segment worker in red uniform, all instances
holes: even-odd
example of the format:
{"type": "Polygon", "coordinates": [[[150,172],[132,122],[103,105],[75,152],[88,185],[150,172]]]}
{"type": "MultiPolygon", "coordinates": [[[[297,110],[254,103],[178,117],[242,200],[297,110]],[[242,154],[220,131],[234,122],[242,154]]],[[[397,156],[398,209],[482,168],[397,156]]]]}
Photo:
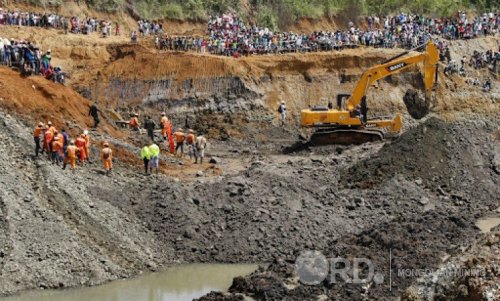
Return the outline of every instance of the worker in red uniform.
{"type": "Polygon", "coordinates": [[[140,125],[139,120],[138,118],[139,114],[135,113],[132,118],[131,118],[129,122],[129,126],[132,130],[137,131],[139,131],[140,125]]]}
{"type": "Polygon", "coordinates": [[[162,116],[160,121],[160,125],[162,130],[162,136],[164,141],[168,140],[167,139],[167,135],[168,135],[167,129],[169,121],[168,117],[167,117],[165,112],[162,112],[161,115],[162,116]]]}
{"type": "MultiPolygon", "coordinates": [[[[41,121],[34,130],[33,137],[34,135],[35,149],[35,154],[37,158],[41,148],[40,142],[41,136],[43,132],[43,129],[44,125],[41,121]]],[[[42,151],[43,153],[43,150],[42,151]]]]}
{"type": "Polygon", "coordinates": [[[86,150],[86,141],[83,133],[76,139],[75,144],[75,145],[79,150],[79,156],[80,164],[83,165],[87,157],[86,150]]]}
{"type": "Polygon", "coordinates": [[[91,163],[90,158],[90,138],[88,130],[84,130],[83,134],[86,141],[86,155],[88,163],[91,163]]]}
{"type": "Polygon", "coordinates": [[[162,117],[160,122],[162,129],[162,135],[166,145],[168,142],[168,148],[171,154],[174,154],[175,148],[175,144],[174,139],[172,133],[172,124],[168,117],[167,118],[165,112],[162,112],[162,117]]]}
{"type": "Polygon", "coordinates": [[[66,155],[63,164],[63,169],[65,169],[68,162],[69,164],[70,162],[71,169],[74,173],[74,171],[76,167],[77,153],[78,155],[79,150],[75,145],[75,141],[73,140],[71,140],[68,147],[67,146],[66,155]]]}
{"type": "Polygon", "coordinates": [[[104,142],[102,151],[101,152],[101,159],[104,165],[105,170],[106,172],[106,174],[108,177],[112,169],[112,151],[109,146],[109,144],[108,142],[104,142]]]}

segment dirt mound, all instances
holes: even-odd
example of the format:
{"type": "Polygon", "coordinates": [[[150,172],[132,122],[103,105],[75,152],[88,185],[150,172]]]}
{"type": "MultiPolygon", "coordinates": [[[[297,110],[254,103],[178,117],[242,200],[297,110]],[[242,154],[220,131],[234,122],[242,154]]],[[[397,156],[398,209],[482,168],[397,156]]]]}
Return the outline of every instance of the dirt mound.
{"type": "MultiPolygon", "coordinates": [[[[21,116],[27,121],[35,123],[39,121],[46,122],[50,120],[58,128],[68,127],[71,132],[80,133],[81,129],[89,128],[93,125],[93,121],[89,114],[90,101],[84,98],[71,89],[62,85],[49,81],[42,77],[38,76],[24,78],[17,72],[4,67],[0,67],[0,89],[1,107],[11,113],[21,116]]],[[[102,130],[118,137],[123,136],[115,128],[105,121],[102,122],[102,130]]]]}
{"type": "Polygon", "coordinates": [[[477,178],[487,177],[493,170],[490,160],[483,158],[479,153],[487,154],[492,158],[495,152],[494,129],[480,120],[467,122],[467,127],[462,122],[448,123],[442,120],[432,117],[417,127],[409,130],[394,141],[385,145],[375,157],[359,162],[342,173],[343,184],[350,187],[370,188],[381,184],[397,175],[403,175],[425,183],[430,188],[443,191],[463,190],[464,185],[468,185],[481,180],[477,178]],[[480,165],[484,168],[476,168],[480,165]]]}

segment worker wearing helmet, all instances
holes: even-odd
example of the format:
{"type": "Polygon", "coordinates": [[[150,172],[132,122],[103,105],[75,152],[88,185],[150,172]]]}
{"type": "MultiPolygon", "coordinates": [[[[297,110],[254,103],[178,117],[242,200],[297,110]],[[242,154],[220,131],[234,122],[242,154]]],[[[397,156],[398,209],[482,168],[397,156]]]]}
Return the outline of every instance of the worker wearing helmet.
{"type": "Polygon", "coordinates": [[[281,103],[279,107],[278,108],[278,112],[280,115],[280,122],[281,126],[284,126],[286,121],[286,116],[287,110],[286,106],[285,101],[281,101],[281,103]]]}
{"type": "Polygon", "coordinates": [[[195,159],[197,158],[196,149],[195,142],[196,144],[196,137],[193,130],[191,129],[188,130],[188,134],[186,137],[186,142],[188,149],[188,153],[190,160],[194,157],[195,159]]]}
{"type": "Polygon", "coordinates": [[[51,159],[52,151],[52,141],[54,137],[54,135],[50,128],[50,126],[49,124],[49,128],[46,129],[44,133],[44,137],[43,150],[46,151],[47,151],[49,161],[51,159]]]}
{"type": "Polygon", "coordinates": [[[85,136],[86,135],[82,134],[76,139],[75,143],[76,147],[79,149],[79,154],[80,164],[83,165],[85,160],[87,159],[86,148],[86,143],[85,136]]]}
{"type": "Polygon", "coordinates": [[[90,138],[88,130],[84,130],[83,134],[86,142],[86,152],[87,160],[90,164],[90,138]]]}
{"type": "Polygon", "coordinates": [[[135,131],[139,131],[140,125],[139,120],[138,118],[139,114],[135,113],[130,120],[129,123],[130,128],[135,131]]]}
{"type": "Polygon", "coordinates": [[[56,131],[51,143],[52,145],[51,149],[52,153],[52,162],[54,165],[54,163],[58,165],[60,161],[63,156],[63,138],[61,134],[56,131]]]}
{"type": "Polygon", "coordinates": [[[176,156],[178,153],[179,148],[180,150],[180,157],[182,157],[184,152],[184,147],[185,135],[182,128],[178,128],[176,132],[174,132],[175,141],[176,145],[175,152],[176,156]]]}
{"type": "Polygon", "coordinates": [[[170,122],[165,112],[162,112],[161,115],[162,116],[160,121],[160,125],[162,130],[162,136],[164,141],[168,140],[167,139],[168,131],[167,133],[168,127],[168,126],[170,122]]]}
{"type": "Polygon", "coordinates": [[[41,148],[40,141],[40,140],[43,130],[44,125],[41,121],[34,130],[33,137],[34,135],[35,149],[35,154],[37,158],[41,148]]]}
{"type": "Polygon", "coordinates": [[[104,165],[105,170],[106,172],[106,176],[110,176],[109,175],[112,169],[112,151],[110,147],[108,142],[104,142],[102,151],[101,152],[101,159],[104,165]]]}
{"type": "Polygon", "coordinates": [[[56,130],[55,125],[54,127],[51,121],[48,121],[47,126],[48,124],[49,129],[52,133],[52,135],[55,135],[56,130]]]}
{"type": "Polygon", "coordinates": [[[68,147],[67,146],[66,155],[63,164],[63,169],[65,169],[68,162],[70,163],[71,169],[74,172],[76,165],[77,155],[79,151],[79,150],[75,145],[75,141],[73,140],[71,140],[68,147]]]}

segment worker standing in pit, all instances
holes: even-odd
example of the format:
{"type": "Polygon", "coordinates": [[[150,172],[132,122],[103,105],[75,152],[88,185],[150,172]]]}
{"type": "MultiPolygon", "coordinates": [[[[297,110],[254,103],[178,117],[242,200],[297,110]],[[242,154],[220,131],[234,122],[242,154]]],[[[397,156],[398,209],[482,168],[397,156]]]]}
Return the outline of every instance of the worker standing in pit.
{"type": "Polygon", "coordinates": [[[164,141],[168,140],[167,139],[168,133],[168,129],[169,121],[168,117],[167,117],[165,112],[162,112],[161,115],[162,116],[160,122],[161,127],[162,131],[162,136],[164,141]]]}
{"type": "Polygon", "coordinates": [[[130,120],[129,123],[130,128],[134,131],[139,131],[140,126],[138,118],[139,114],[135,113],[130,120]]]}
{"type": "Polygon", "coordinates": [[[196,157],[195,164],[199,162],[197,161],[200,160],[200,162],[198,163],[202,164],[203,163],[204,153],[207,146],[207,142],[206,138],[201,135],[196,138],[196,152],[197,156],[196,157]]]}
{"type": "Polygon", "coordinates": [[[52,150],[52,141],[54,137],[54,135],[50,128],[50,127],[45,131],[44,136],[44,143],[43,148],[44,152],[46,150],[48,155],[48,159],[51,160],[52,150]]]}
{"type": "Polygon", "coordinates": [[[147,131],[148,136],[153,142],[154,140],[154,132],[155,126],[156,126],[154,122],[150,117],[151,116],[147,116],[145,121],[144,123],[144,127],[147,131]]]}
{"type": "Polygon", "coordinates": [[[80,163],[83,167],[84,162],[87,158],[86,149],[86,141],[85,136],[86,135],[82,134],[76,139],[75,143],[76,147],[79,149],[79,155],[80,163]]]}
{"type": "Polygon", "coordinates": [[[73,140],[71,140],[68,147],[67,146],[66,155],[63,164],[63,169],[65,169],[68,162],[70,164],[72,172],[74,172],[76,166],[77,154],[79,150],[78,149],[75,145],[75,141],[73,140]]]}
{"type": "Polygon", "coordinates": [[[287,109],[286,108],[285,101],[282,101],[279,107],[278,108],[278,112],[280,115],[280,120],[281,126],[283,126],[285,125],[287,109]]]}
{"type": "Polygon", "coordinates": [[[141,158],[143,161],[145,170],[145,174],[148,175],[149,162],[151,157],[148,145],[145,145],[141,150],[141,158]]]}
{"type": "Polygon", "coordinates": [[[109,176],[112,169],[112,151],[109,146],[109,144],[108,142],[104,142],[102,151],[101,152],[101,159],[104,165],[105,170],[106,172],[106,176],[109,176]]]}
{"type": "Polygon", "coordinates": [[[90,150],[91,152],[90,145],[90,138],[88,130],[84,130],[83,134],[86,142],[86,158],[89,164],[93,163],[90,161],[90,150]]]}
{"type": "Polygon", "coordinates": [[[35,148],[35,154],[37,158],[41,148],[40,143],[40,138],[43,132],[43,128],[44,126],[42,122],[40,122],[36,128],[35,128],[33,136],[34,136],[35,148]]]}
{"type": "Polygon", "coordinates": [[[150,162],[149,161],[150,167],[150,172],[153,173],[153,169],[155,169],[156,174],[158,174],[159,165],[159,161],[160,149],[158,145],[154,143],[154,140],[153,143],[149,146],[150,162]]]}
{"type": "Polygon", "coordinates": [[[196,151],[196,144],[195,146],[196,141],[196,137],[193,130],[189,128],[188,133],[189,133],[186,137],[186,142],[188,149],[188,154],[191,161],[193,157],[194,157],[196,161],[197,156],[196,151]]]}
{"type": "Polygon", "coordinates": [[[180,157],[182,158],[184,151],[184,147],[185,135],[182,128],[179,128],[174,134],[176,145],[175,151],[175,155],[179,154],[178,153],[179,147],[180,149],[180,157]]]}

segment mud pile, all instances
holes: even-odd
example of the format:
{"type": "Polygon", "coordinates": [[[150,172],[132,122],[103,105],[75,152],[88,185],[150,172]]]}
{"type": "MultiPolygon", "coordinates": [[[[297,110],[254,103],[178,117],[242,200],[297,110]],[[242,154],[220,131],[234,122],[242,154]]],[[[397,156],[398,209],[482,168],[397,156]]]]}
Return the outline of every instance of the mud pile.
{"type": "Polygon", "coordinates": [[[370,188],[379,186],[388,180],[398,175],[421,182],[427,187],[442,194],[454,194],[463,190],[469,197],[462,195],[456,195],[457,198],[466,198],[473,199],[472,189],[478,185],[485,185],[493,188],[494,183],[487,179],[495,179],[494,160],[498,141],[494,137],[495,127],[480,119],[476,121],[461,121],[451,124],[436,118],[431,117],[419,126],[406,132],[394,141],[385,145],[376,156],[358,163],[342,173],[343,184],[349,187],[370,188]],[[487,129],[486,135],[482,129],[487,129]]]}
{"type": "Polygon", "coordinates": [[[408,112],[412,118],[417,119],[421,119],[425,117],[429,113],[430,109],[430,105],[428,100],[420,97],[417,91],[409,88],[406,92],[403,98],[405,104],[408,112]]]}

